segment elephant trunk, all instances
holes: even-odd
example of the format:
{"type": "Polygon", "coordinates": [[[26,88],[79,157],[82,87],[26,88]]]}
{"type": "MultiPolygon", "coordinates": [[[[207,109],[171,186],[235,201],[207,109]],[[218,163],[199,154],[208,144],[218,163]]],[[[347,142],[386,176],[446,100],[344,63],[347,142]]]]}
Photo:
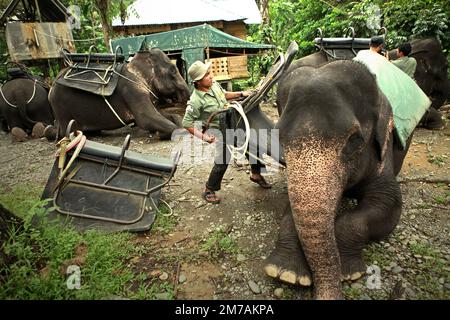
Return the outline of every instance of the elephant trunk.
{"type": "Polygon", "coordinates": [[[285,145],[288,177],[288,191],[292,209],[293,217],[300,240],[313,275],[316,299],[342,299],[341,280],[341,266],[335,236],[334,226],[336,213],[343,191],[343,177],[344,169],[338,153],[339,145],[335,142],[325,142],[319,139],[309,139],[309,141],[299,141],[291,142],[285,145]]]}

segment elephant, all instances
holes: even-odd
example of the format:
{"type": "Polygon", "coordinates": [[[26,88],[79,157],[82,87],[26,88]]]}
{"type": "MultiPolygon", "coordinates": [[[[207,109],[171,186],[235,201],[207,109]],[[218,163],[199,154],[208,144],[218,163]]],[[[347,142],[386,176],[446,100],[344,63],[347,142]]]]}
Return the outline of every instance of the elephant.
{"type": "MultiPolygon", "coordinates": [[[[443,52],[440,42],[434,38],[427,38],[425,39],[416,39],[411,41],[412,51],[410,55],[417,60],[417,67],[414,76],[417,83],[424,93],[430,97],[432,104],[429,109],[418,125],[428,129],[443,129],[444,123],[438,110],[445,103],[450,91],[450,84],[447,73],[448,66],[447,59],[443,52]]],[[[330,62],[330,58],[323,50],[297,60],[292,63],[288,72],[305,65],[317,66],[330,62]]],[[[340,59],[351,59],[355,56],[349,49],[348,52],[343,51],[340,59]]],[[[397,59],[396,50],[392,50],[388,52],[391,61],[397,59]]]]}
{"type": "MultiPolygon", "coordinates": [[[[160,138],[165,139],[170,138],[172,132],[180,126],[182,119],[180,114],[184,114],[189,94],[188,86],[177,69],[164,52],[156,48],[136,53],[131,61],[125,64],[121,71],[115,91],[105,100],[102,96],[72,88],[64,86],[55,81],[49,93],[49,100],[55,115],[59,128],[58,135],[63,135],[70,120],[74,119],[79,130],[86,131],[95,131],[116,129],[133,122],[140,128],[147,131],[159,133],[160,138]],[[110,108],[115,109],[114,113],[110,108]]],[[[63,76],[68,71],[66,67],[58,74],[57,79],[63,76]]]]}
{"type": "Polygon", "coordinates": [[[2,130],[7,132],[11,131],[13,141],[25,141],[30,134],[32,138],[38,138],[43,136],[45,126],[53,123],[54,119],[51,107],[48,100],[48,85],[37,79],[29,75],[25,77],[14,78],[6,82],[0,89],[0,119],[2,130]]]}
{"type": "MultiPolygon", "coordinates": [[[[412,49],[410,56],[415,58],[417,62],[417,66],[414,77],[420,88],[430,97],[432,104],[430,108],[421,120],[420,125],[428,129],[440,129],[444,127],[444,123],[442,119],[439,109],[445,102],[450,92],[450,84],[447,73],[448,65],[447,58],[444,54],[440,42],[434,38],[428,38],[424,39],[415,39],[410,42],[412,49]]],[[[390,59],[393,60],[397,58],[396,49],[389,52],[390,59]]]]}
{"type": "Polygon", "coordinates": [[[398,224],[401,212],[402,198],[396,176],[400,170],[411,140],[412,133],[403,149],[393,130],[393,116],[390,103],[378,87],[375,78],[362,63],[349,60],[340,60],[317,66],[298,66],[291,69],[280,82],[277,93],[278,106],[281,113],[275,128],[279,130],[280,143],[284,151],[287,168],[288,193],[290,205],[281,221],[280,232],[275,248],[265,261],[264,270],[267,275],[285,282],[307,286],[314,284],[315,297],[319,299],[342,299],[341,278],[355,280],[367,270],[361,253],[369,242],[382,240],[389,236],[398,224]],[[356,206],[342,210],[337,210],[345,196],[358,200],[356,206]]]}

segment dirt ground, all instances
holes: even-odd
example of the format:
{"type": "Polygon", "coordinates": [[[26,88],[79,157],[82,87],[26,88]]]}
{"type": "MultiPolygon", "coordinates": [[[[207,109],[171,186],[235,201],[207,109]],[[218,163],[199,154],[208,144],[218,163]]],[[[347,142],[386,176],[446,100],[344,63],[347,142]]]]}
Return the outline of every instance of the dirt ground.
{"type": "MultiPolygon", "coordinates": [[[[188,162],[190,155],[185,153],[170,186],[164,189],[163,197],[173,208],[172,221],[175,225],[169,229],[161,227],[134,236],[133,240],[140,253],[129,261],[129,268],[147,273],[149,283],[168,283],[172,288],[172,295],[177,299],[310,299],[312,290],[283,284],[265,276],[262,267],[265,259],[271,252],[278,234],[278,224],[287,203],[286,173],[269,166],[265,177],[273,184],[272,190],[264,190],[249,180],[248,167],[233,165],[227,170],[220,193],[223,202],[218,205],[205,204],[200,196],[211,167],[209,163],[192,164],[188,162]],[[225,236],[225,241],[219,241],[218,235],[225,236]]],[[[367,265],[379,266],[381,270],[381,286],[376,289],[369,289],[370,274],[353,283],[344,283],[344,291],[347,299],[450,299],[450,248],[449,244],[450,184],[450,125],[447,119],[446,129],[440,131],[416,130],[413,142],[399,177],[403,198],[403,209],[401,221],[391,237],[387,241],[369,246],[365,256],[367,265]]],[[[12,144],[10,134],[0,133],[0,190],[7,192],[16,185],[36,185],[44,187],[54,160],[55,145],[43,139],[12,144]]],[[[175,142],[161,141],[136,128],[124,128],[119,130],[103,133],[89,139],[112,145],[121,146],[126,133],[132,133],[130,149],[135,151],[169,157],[176,146],[175,142]]],[[[277,119],[275,108],[267,104],[263,109],[273,120],[277,119]]],[[[154,296],[161,299],[171,297],[163,289],[154,296]]],[[[450,104],[443,107],[446,117],[450,112],[450,104]]]]}

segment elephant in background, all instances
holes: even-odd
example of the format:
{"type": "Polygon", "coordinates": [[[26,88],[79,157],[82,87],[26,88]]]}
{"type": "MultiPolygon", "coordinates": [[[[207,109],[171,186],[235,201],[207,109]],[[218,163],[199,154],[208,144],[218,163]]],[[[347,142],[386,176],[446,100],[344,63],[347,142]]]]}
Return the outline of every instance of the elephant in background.
{"type": "Polygon", "coordinates": [[[2,130],[7,132],[11,131],[13,141],[25,141],[31,135],[32,138],[39,138],[43,136],[45,126],[53,123],[54,117],[48,99],[48,86],[39,80],[34,78],[30,75],[26,77],[19,77],[8,81],[0,87],[1,92],[0,99],[0,119],[2,130]]]}
{"type": "MultiPolygon", "coordinates": [[[[442,119],[442,115],[438,110],[445,102],[450,92],[450,84],[447,71],[448,67],[447,57],[443,52],[440,42],[434,38],[429,38],[425,39],[416,39],[411,41],[412,51],[410,56],[415,58],[417,62],[417,66],[414,77],[420,88],[428,95],[432,102],[431,106],[420,122],[420,125],[428,129],[442,129],[445,125],[442,119]]],[[[397,54],[394,51],[395,59],[397,54]]]]}
{"type": "MultiPolygon", "coordinates": [[[[378,87],[374,77],[365,66],[355,61],[342,60],[329,63],[318,67],[302,66],[293,67],[279,84],[277,95],[278,105],[281,115],[276,127],[280,134],[280,142],[285,151],[290,208],[282,220],[279,237],[275,248],[266,261],[264,269],[267,275],[292,284],[310,285],[314,283],[315,297],[321,299],[342,299],[341,278],[357,279],[367,270],[362,257],[362,251],[370,241],[376,241],[386,238],[395,228],[400,218],[402,199],[400,189],[395,177],[400,170],[411,140],[411,135],[404,150],[393,132],[393,117],[390,104],[378,87]],[[357,199],[357,206],[337,214],[338,208],[344,196],[357,199]]],[[[318,58],[319,54],[309,58],[318,58]]]]}
{"type": "MultiPolygon", "coordinates": [[[[182,118],[180,114],[184,114],[189,95],[189,89],[177,68],[170,60],[164,52],[159,49],[155,48],[148,51],[139,51],[131,60],[123,66],[115,91],[107,100],[117,115],[112,112],[102,96],[61,85],[56,80],[50,91],[49,99],[59,127],[59,135],[63,135],[66,127],[71,119],[75,120],[79,129],[83,131],[93,131],[117,129],[133,122],[140,128],[147,131],[159,133],[160,138],[168,139],[174,130],[181,127],[182,118]]],[[[60,72],[57,78],[62,77],[69,70],[65,69],[60,72]]]]}
{"type": "MultiPolygon", "coordinates": [[[[427,38],[425,39],[416,39],[411,41],[412,51],[410,55],[417,60],[417,67],[414,77],[417,83],[424,93],[431,99],[432,103],[428,111],[423,117],[418,125],[430,129],[441,129],[445,125],[441,118],[442,117],[438,110],[445,102],[450,92],[450,84],[447,73],[448,65],[447,59],[438,40],[434,38],[427,38]]],[[[331,61],[329,56],[324,51],[320,51],[292,62],[288,72],[303,66],[312,66],[316,67],[322,65],[331,61]]],[[[354,54],[348,49],[348,53],[340,58],[345,59],[354,59],[354,54]]],[[[396,50],[391,50],[389,53],[390,60],[397,59],[396,50]]]]}

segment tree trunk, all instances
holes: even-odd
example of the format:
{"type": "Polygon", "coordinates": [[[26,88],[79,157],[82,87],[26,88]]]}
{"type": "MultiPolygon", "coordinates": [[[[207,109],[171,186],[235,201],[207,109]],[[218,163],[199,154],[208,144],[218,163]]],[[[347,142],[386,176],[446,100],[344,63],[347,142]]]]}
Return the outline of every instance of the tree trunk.
{"type": "Polygon", "coordinates": [[[269,7],[269,0],[260,0],[259,3],[259,8],[262,18],[262,24],[264,25],[268,25],[270,24],[269,7]]]}
{"type": "Polygon", "coordinates": [[[108,13],[110,4],[109,5],[109,0],[95,0],[95,3],[100,15],[102,28],[103,36],[106,47],[109,48],[109,43],[111,31],[111,29],[108,17],[108,13]]]}

